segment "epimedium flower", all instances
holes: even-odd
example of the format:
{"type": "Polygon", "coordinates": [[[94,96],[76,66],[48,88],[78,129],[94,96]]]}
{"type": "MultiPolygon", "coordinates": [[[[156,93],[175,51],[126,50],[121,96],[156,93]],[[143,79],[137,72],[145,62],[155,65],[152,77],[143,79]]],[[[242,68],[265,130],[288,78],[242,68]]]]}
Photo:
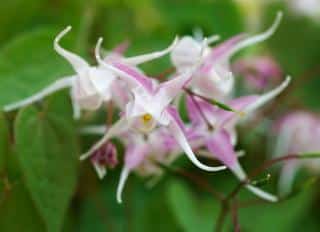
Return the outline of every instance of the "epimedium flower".
{"type": "MultiPolygon", "coordinates": [[[[163,175],[163,171],[159,164],[168,165],[174,161],[178,156],[180,154],[181,150],[166,128],[157,128],[147,135],[140,133],[129,128],[127,128],[128,130],[119,131],[117,135],[125,145],[124,164],[121,173],[116,196],[118,203],[122,203],[122,193],[127,179],[132,170],[141,176],[152,178],[149,183],[153,184],[163,175]]],[[[83,129],[82,132],[89,134],[103,135],[107,131],[105,126],[90,126],[83,129]]],[[[99,174],[99,170],[96,170],[99,177],[100,178],[104,177],[99,174]]],[[[91,161],[95,153],[90,157],[91,161]]]]}
{"type": "MultiPolygon", "coordinates": [[[[38,93],[24,100],[3,107],[5,111],[10,111],[33,103],[56,91],[66,88],[71,88],[70,92],[74,111],[74,118],[80,118],[80,109],[93,110],[98,109],[102,103],[110,100],[112,96],[112,87],[114,87],[114,83],[118,76],[106,68],[101,68],[101,66],[92,66],[79,56],[61,47],[59,43],[62,38],[71,30],[71,26],[69,26],[58,34],[54,41],[54,48],[56,52],[68,61],[76,73],[75,75],[64,77],[56,81],[38,93]]],[[[173,43],[165,50],[137,56],[126,58],[117,53],[118,55],[112,53],[106,56],[106,61],[113,60],[118,60],[129,66],[134,67],[142,63],[156,59],[169,53],[174,47],[178,39],[175,39],[173,43]]]]}
{"type": "MultiPolygon", "coordinates": [[[[187,100],[188,112],[193,126],[193,130],[195,131],[202,137],[204,145],[212,155],[215,158],[219,160],[229,168],[237,177],[241,181],[248,181],[247,177],[238,160],[236,151],[233,149],[236,144],[236,138],[235,125],[240,118],[239,114],[221,109],[198,97],[190,95],[187,100]]],[[[290,79],[289,76],[281,85],[267,93],[260,95],[251,95],[231,100],[228,104],[234,109],[241,111],[245,114],[249,114],[275,97],[283,91],[289,83],[290,79]]],[[[245,187],[255,194],[264,199],[272,202],[277,201],[277,197],[265,192],[258,188],[247,183],[245,187]]]]}
{"type": "Polygon", "coordinates": [[[241,59],[234,63],[233,68],[234,72],[238,75],[240,75],[244,78],[244,82],[248,89],[251,89],[260,91],[268,87],[273,85],[281,80],[283,73],[279,65],[273,57],[265,55],[266,56],[252,56],[247,58],[241,59]]]}
{"type": "MultiPolygon", "coordinates": [[[[278,119],[274,124],[273,134],[276,138],[275,156],[279,157],[290,154],[297,154],[302,155],[307,153],[320,152],[320,145],[319,141],[320,137],[320,117],[315,113],[304,111],[296,111],[287,114],[278,119]]],[[[314,159],[312,160],[288,160],[284,165],[281,172],[279,182],[279,194],[284,195],[290,193],[295,176],[302,167],[306,167],[311,171],[319,173],[320,169],[320,159],[314,159]]]]}
{"type": "MultiPolygon", "coordinates": [[[[234,78],[230,66],[230,61],[233,56],[241,50],[247,47],[266,40],[272,36],[280,24],[282,17],[282,13],[278,12],[276,19],[270,28],[263,33],[250,37],[243,35],[237,35],[219,45],[212,47],[206,47],[205,51],[203,64],[194,75],[196,76],[190,84],[192,90],[204,96],[214,98],[218,100],[225,100],[229,99],[234,87],[234,78]]],[[[199,54],[199,42],[191,37],[183,37],[175,48],[171,51],[171,59],[178,72],[182,71],[192,63],[194,58],[199,54]]]]}
{"type": "MultiPolygon", "coordinates": [[[[146,134],[150,133],[157,126],[166,128],[170,131],[177,142],[181,147],[191,161],[199,168],[208,171],[219,171],[226,168],[224,166],[216,167],[210,167],[201,163],[193,152],[185,136],[185,133],[183,129],[183,124],[176,109],[172,106],[170,104],[187,83],[191,80],[193,74],[200,64],[203,53],[200,54],[196,63],[191,67],[168,81],[158,84],[150,78],[138,72],[132,68],[119,62],[105,63],[101,58],[99,53],[96,53],[97,59],[100,64],[117,75],[128,83],[132,88],[133,97],[128,103],[125,111],[118,121],[107,132],[102,139],[98,142],[86,153],[82,155],[80,159],[85,159],[88,157],[103,144],[111,138],[114,134],[123,129],[129,127],[146,134]]],[[[98,51],[103,39],[99,39],[97,45],[98,51]]],[[[206,43],[204,40],[204,46],[206,43]]]]}

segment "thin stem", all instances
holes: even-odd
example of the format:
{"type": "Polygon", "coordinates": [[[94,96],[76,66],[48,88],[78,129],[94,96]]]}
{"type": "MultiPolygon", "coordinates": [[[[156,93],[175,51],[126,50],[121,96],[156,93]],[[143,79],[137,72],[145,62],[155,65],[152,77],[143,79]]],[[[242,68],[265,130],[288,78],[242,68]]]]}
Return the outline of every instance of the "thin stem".
{"type": "Polygon", "coordinates": [[[107,107],[107,117],[106,124],[107,128],[112,125],[113,118],[113,114],[114,110],[113,103],[112,101],[109,101],[107,107]]]}
{"type": "Polygon", "coordinates": [[[223,201],[222,203],[220,212],[218,217],[217,222],[214,229],[214,232],[221,232],[223,228],[226,218],[227,214],[228,214],[229,208],[226,202],[223,201]]]}
{"type": "Polygon", "coordinates": [[[238,218],[238,204],[236,200],[234,200],[232,205],[231,208],[231,217],[234,228],[234,232],[240,232],[240,226],[238,218]]]}
{"type": "Polygon", "coordinates": [[[240,115],[244,114],[242,112],[238,111],[223,103],[218,101],[218,100],[208,98],[199,94],[198,94],[187,88],[184,88],[185,91],[191,95],[198,97],[203,100],[209,103],[210,104],[214,105],[223,110],[232,112],[237,113],[241,114],[240,115]]]}
{"type": "MultiPolygon", "coordinates": [[[[284,156],[267,161],[259,167],[255,169],[249,174],[250,178],[254,178],[260,174],[264,171],[277,163],[286,161],[294,159],[298,159],[303,158],[303,157],[296,154],[290,154],[285,156],[284,156]]],[[[308,158],[310,158],[309,156],[308,158]]]]}
{"type": "Polygon", "coordinates": [[[198,97],[203,100],[209,103],[213,102],[212,101],[212,100],[208,98],[198,94],[187,88],[184,88],[184,89],[189,95],[198,97]]]}
{"type": "Polygon", "coordinates": [[[190,96],[193,103],[196,107],[201,116],[205,122],[209,130],[213,130],[214,128],[213,126],[207,118],[205,114],[198,103],[194,96],[191,92],[188,92],[191,90],[185,89],[186,93],[190,96]]]}

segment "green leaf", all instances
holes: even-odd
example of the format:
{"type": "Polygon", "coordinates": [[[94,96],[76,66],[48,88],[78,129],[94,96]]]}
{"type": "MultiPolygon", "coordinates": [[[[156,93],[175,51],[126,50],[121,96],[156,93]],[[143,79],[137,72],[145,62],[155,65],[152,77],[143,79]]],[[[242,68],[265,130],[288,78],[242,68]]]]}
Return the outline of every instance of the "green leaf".
{"type": "MultiPolygon", "coordinates": [[[[0,90],[1,94],[0,103],[0,107],[13,102],[27,97],[35,93],[55,80],[63,76],[67,73],[67,69],[71,74],[71,69],[66,61],[55,53],[53,49],[53,39],[59,31],[58,30],[40,29],[25,34],[12,41],[0,50],[0,90]]],[[[65,46],[65,41],[70,37],[64,39],[63,44],[65,46]]]]}
{"type": "Polygon", "coordinates": [[[196,198],[195,196],[186,185],[181,182],[174,181],[170,183],[168,190],[168,197],[169,203],[173,212],[183,231],[193,232],[206,231],[210,231],[214,228],[215,220],[214,220],[217,216],[219,208],[218,202],[212,198],[196,198]]]}
{"type": "Polygon", "coordinates": [[[12,183],[12,188],[6,192],[0,201],[0,224],[1,232],[14,232],[18,231],[31,232],[41,232],[46,231],[43,222],[30,198],[29,194],[21,182],[17,183],[12,183]]]}
{"type": "Polygon", "coordinates": [[[50,98],[47,104],[44,104],[42,112],[32,107],[26,108],[19,113],[15,123],[15,133],[17,157],[19,161],[25,184],[37,209],[45,222],[47,231],[60,231],[62,226],[65,214],[74,191],[77,178],[77,170],[78,160],[76,156],[76,143],[74,126],[70,104],[66,104],[66,95],[58,95],[50,98]]]}
{"type": "Polygon", "coordinates": [[[303,215],[307,214],[308,207],[309,207],[313,197],[312,191],[305,191],[297,196],[283,202],[270,204],[265,204],[257,206],[253,206],[249,208],[241,209],[239,210],[240,222],[241,228],[245,231],[258,231],[262,232],[266,231],[281,231],[285,232],[294,231],[295,226],[299,226],[300,225],[299,221],[303,215]]]}

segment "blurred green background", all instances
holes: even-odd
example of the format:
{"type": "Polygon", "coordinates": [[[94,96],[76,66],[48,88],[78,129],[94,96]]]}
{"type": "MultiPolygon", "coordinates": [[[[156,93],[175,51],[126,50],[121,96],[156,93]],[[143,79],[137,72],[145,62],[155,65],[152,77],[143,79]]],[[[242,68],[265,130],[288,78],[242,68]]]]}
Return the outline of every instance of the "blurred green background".
{"type": "MultiPolygon", "coordinates": [[[[240,32],[255,33],[263,30],[271,24],[278,10],[284,11],[284,18],[278,31],[270,40],[245,51],[243,55],[270,53],[277,59],[286,73],[294,77],[293,83],[285,95],[277,105],[276,112],[266,116],[270,119],[290,109],[302,108],[318,112],[320,107],[319,95],[320,79],[320,20],[296,14],[288,8],[288,1],[228,0],[185,0],[95,0],[91,1],[73,0],[2,0],[0,10],[0,106],[30,95],[58,77],[72,73],[70,66],[53,51],[53,39],[66,25],[72,25],[74,30],[63,39],[63,46],[80,54],[94,64],[92,51],[99,35],[105,38],[104,46],[107,50],[126,40],[131,42],[127,55],[147,52],[166,47],[176,35],[192,34],[195,28],[201,28],[205,35],[220,34],[223,40],[240,32]]],[[[87,232],[112,231],[177,231],[198,232],[213,231],[220,205],[218,201],[204,190],[168,172],[154,188],[147,188],[145,180],[134,175],[130,177],[124,192],[124,203],[120,206],[114,198],[120,167],[110,171],[104,181],[99,181],[90,165],[77,160],[78,155],[96,139],[78,136],[77,128],[92,121],[104,122],[105,112],[101,112],[95,117],[88,113],[81,122],[73,122],[67,93],[61,92],[47,98],[42,104],[27,108],[16,114],[0,115],[0,232],[75,231],[87,232]]],[[[239,220],[242,231],[320,231],[320,205],[319,180],[309,188],[305,188],[289,200],[278,204],[264,204],[239,210],[239,220]]],[[[240,147],[248,151],[243,160],[244,166],[251,170],[269,156],[267,130],[263,123],[248,133],[245,129],[241,130],[240,147]]],[[[230,173],[207,174],[193,168],[185,158],[181,158],[174,165],[185,169],[208,181],[214,188],[228,192],[238,183],[230,173]]],[[[147,73],[157,75],[169,65],[169,58],[143,65],[147,73]]],[[[277,167],[269,171],[275,174],[266,188],[273,192],[277,174],[277,167]]],[[[310,179],[310,174],[301,172],[296,183],[301,185],[310,179]]],[[[240,198],[253,199],[252,195],[243,190],[240,198]]],[[[225,231],[233,231],[232,222],[228,219],[225,231]]]]}

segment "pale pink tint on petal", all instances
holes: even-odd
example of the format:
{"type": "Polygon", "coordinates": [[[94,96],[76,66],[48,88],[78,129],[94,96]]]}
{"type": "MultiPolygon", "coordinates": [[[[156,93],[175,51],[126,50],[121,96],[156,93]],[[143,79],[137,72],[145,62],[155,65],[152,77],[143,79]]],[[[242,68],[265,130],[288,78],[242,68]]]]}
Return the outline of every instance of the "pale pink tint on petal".
{"type": "Polygon", "coordinates": [[[284,155],[288,153],[298,153],[315,152],[320,150],[320,142],[319,144],[320,136],[320,117],[315,114],[308,112],[301,111],[297,111],[288,114],[274,123],[274,131],[278,136],[278,145],[276,155],[284,155]]]}
{"type": "Polygon", "coordinates": [[[178,111],[175,107],[171,106],[170,106],[166,108],[166,110],[179,126],[183,131],[185,134],[186,129],[185,131],[185,128],[184,124],[180,116],[178,111]]]}
{"type": "MultiPolygon", "coordinates": [[[[250,96],[246,96],[231,100],[226,104],[229,106],[233,109],[239,111],[243,110],[245,108],[249,105],[256,101],[258,99],[258,95],[248,95],[250,96]]],[[[228,111],[221,109],[220,109],[216,111],[215,115],[216,115],[219,126],[223,126],[224,125],[234,118],[238,116],[238,114],[234,112],[228,111]]]]}
{"type": "Polygon", "coordinates": [[[196,97],[187,96],[186,99],[187,110],[189,118],[192,122],[192,123],[196,125],[204,122],[201,114],[199,111],[199,107],[203,113],[207,116],[212,116],[216,111],[216,107],[212,105],[212,104],[208,102],[203,100],[196,97]]]}
{"type": "Polygon", "coordinates": [[[232,144],[230,135],[225,130],[221,129],[221,130],[213,132],[213,133],[208,139],[207,137],[206,145],[208,149],[212,154],[213,156],[219,160],[224,164],[231,169],[233,169],[234,165],[236,165],[237,161],[237,156],[235,152],[232,144]]]}
{"type": "Polygon", "coordinates": [[[129,66],[119,62],[113,62],[112,65],[117,68],[121,71],[132,77],[133,79],[141,85],[148,91],[151,93],[152,93],[153,89],[153,85],[151,80],[146,76],[141,73],[140,73],[135,69],[129,66]]]}
{"type": "Polygon", "coordinates": [[[203,170],[208,171],[220,171],[225,169],[225,166],[213,167],[208,166],[200,162],[192,150],[191,146],[188,141],[185,134],[184,135],[183,129],[179,126],[179,122],[176,121],[175,117],[177,116],[173,115],[171,117],[171,121],[168,127],[168,129],[172,134],[184,152],[194,165],[203,170]]]}
{"type": "Polygon", "coordinates": [[[201,72],[208,73],[211,69],[215,63],[229,55],[229,51],[233,49],[234,46],[244,38],[244,35],[242,34],[233,37],[219,45],[213,48],[212,48],[211,52],[206,59],[205,58],[204,64],[201,70],[201,72]]]}
{"type": "Polygon", "coordinates": [[[130,44],[131,43],[127,40],[117,45],[112,51],[112,52],[122,55],[126,52],[130,44]]]}
{"type": "Polygon", "coordinates": [[[147,155],[149,150],[148,151],[148,146],[147,146],[144,144],[129,144],[127,147],[125,154],[125,166],[130,170],[134,169],[142,163],[147,155]]]}
{"type": "Polygon", "coordinates": [[[262,56],[258,57],[253,57],[242,59],[236,62],[233,66],[233,70],[238,74],[245,78],[245,82],[249,87],[261,90],[267,87],[271,84],[274,84],[280,80],[283,74],[279,64],[277,64],[273,58],[269,56],[262,56]]]}

